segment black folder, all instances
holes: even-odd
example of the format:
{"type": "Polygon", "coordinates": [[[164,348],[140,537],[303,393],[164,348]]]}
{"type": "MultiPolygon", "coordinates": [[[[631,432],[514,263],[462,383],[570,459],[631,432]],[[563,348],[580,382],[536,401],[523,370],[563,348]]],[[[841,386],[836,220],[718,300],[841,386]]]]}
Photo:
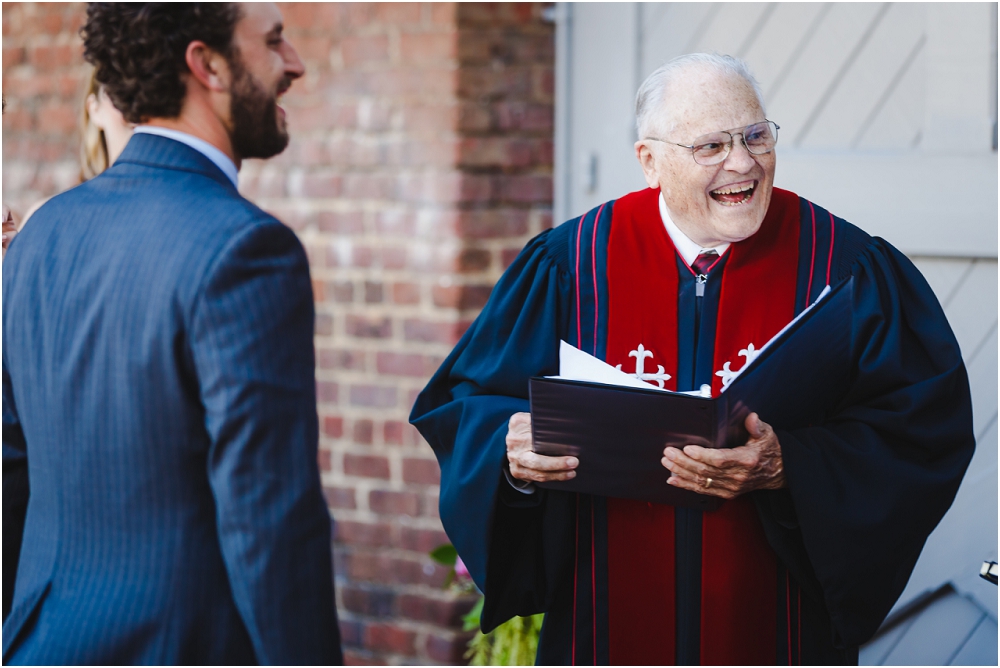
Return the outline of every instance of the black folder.
{"type": "Polygon", "coordinates": [[[534,451],[542,455],[579,457],[578,473],[573,480],[539,483],[541,487],[710,510],[721,504],[719,498],[675,488],[665,482],[671,473],[660,464],[665,446],[692,444],[719,449],[743,445],[749,437],[743,422],[752,411],[776,429],[794,429],[820,424],[833,413],[848,388],[851,372],[853,278],[843,282],[767,345],[755,360],[716,398],[539,376],[529,380],[534,451]]]}

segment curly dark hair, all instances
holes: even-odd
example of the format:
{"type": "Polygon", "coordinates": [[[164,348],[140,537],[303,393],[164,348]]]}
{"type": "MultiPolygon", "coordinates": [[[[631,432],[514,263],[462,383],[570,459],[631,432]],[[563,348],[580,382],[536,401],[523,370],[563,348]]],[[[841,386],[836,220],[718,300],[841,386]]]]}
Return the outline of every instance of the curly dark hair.
{"type": "Polygon", "coordinates": [[[190,41],[200,40],[230,61],[236,53],[232,41],[235,26],[242,14],[236,3],[88,3],[86,24],[79,30],[84,43],[84,56],[95,68],[96,79],[128,122],[141,123],[153,118],[176,118],[180,113],[186,89],[181,75],[189,71],[184,57],[190,41]]]}

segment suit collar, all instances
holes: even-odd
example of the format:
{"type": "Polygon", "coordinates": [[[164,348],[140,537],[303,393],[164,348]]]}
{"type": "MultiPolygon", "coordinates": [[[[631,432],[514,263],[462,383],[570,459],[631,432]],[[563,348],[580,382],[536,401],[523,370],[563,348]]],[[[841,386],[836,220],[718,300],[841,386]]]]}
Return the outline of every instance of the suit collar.
{"type": "Polygon", "coordinates": [[[115,163],[116,165],[128,163],[200,173],[236,190],[232,183],[219,167],[203,154],[195,149],[179,141],[162,136],[144,133],[135,133],[115,163]]]}

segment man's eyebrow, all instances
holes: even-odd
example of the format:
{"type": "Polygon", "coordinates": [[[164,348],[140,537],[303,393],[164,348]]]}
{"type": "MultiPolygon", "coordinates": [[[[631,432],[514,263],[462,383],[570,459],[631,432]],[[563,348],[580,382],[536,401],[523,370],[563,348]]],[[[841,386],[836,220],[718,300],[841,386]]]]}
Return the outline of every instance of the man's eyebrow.
{"type": "Polygon", "coordinates": [[[276,37],[281,35],[283,31],[283,24],[279,22],[274,25],[271,30],[266,33],[268,37],[272,37],[272,36],[276,37]]]}

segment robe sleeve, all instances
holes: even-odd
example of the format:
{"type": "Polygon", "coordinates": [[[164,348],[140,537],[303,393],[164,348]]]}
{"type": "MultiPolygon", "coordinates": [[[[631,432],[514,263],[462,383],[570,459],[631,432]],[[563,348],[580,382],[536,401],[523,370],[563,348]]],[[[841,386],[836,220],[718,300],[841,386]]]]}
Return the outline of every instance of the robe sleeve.
{"type": "Polygon", "coordinates": [[[556,229],[544,232],[527,245],[494,288],[488,303],[416,400],[410,419],[434,450],[441,468],[440,514],[443,525],[474,580],[486,597],[481,623],[486,631],[516,614],[525,615],[542,611],[551,600],[552,582],[546,582],[546,568],[559,572],[561,534],[570,530],[565,513],[570,495],[538,488],[530,496],[513,489],[503,474],[508,421],[515,412],[529,412],[528,381],[532,376],[558,374],[558,341],[567,336],[572,293],[564,230],[556,229]],[[546,545],[557,553],[545,555],[546,545]]]}
{"type": "Polygon", "coordinates": [[[853,371],[846,395],[822,426],[779,432],[788,489],[757,498],[769,539],[797,577],[818,586],[833,623],[836,645],[859,645],[871,638],[903,590],[926,539],[952,503],[974,449],[970,387],[959,347],[936,297],[917,269],[899,251],[880,239],[869,240],[842,273],[854,276],[852,343],[853,371]]]}

